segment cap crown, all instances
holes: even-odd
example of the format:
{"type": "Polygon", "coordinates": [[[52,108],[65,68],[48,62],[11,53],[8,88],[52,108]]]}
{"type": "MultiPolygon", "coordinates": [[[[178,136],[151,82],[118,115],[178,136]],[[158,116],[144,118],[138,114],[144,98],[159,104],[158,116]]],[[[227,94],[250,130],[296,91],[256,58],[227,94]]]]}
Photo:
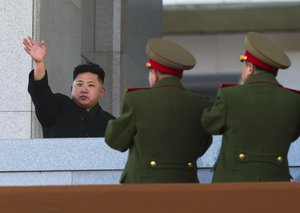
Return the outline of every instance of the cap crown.
{"type": "Polygon", "coordinates": [[[244,42],[246,49],[254,56],[261,61],[270,66],[276,68],[284,69],[288,68],[291,64],[289,57],[286,54],[282,49],[281,47],[280,47],[271,40],[261,34],[253,32],[249,32],[246,36],[244,42]]]}
{"type": "Polygon", "coordinates": [[[195,66],[196,62],[196,61],[193,55],[188,51],[174,42],[158,38],[153,38],[148,41],[146,48],[146,52],[148,57],[153,60],[162,65],[168,67],[172,69],[181,70],[186,70],[191,69],[195,66]]]}

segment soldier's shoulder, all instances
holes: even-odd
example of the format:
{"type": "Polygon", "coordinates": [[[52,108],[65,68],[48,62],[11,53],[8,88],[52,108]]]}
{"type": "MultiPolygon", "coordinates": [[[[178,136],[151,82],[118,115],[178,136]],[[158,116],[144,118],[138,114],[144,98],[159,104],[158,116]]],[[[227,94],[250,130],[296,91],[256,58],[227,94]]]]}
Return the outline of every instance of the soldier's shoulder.
{"type": "Polygon", "coordinates": [[[239,86],[239,84],[227,83],[221,83],[219,87],[219,88],[223,89],[224,88],[230,88],[234,87],[239,86]]]}
{"type": "Polygon", "coordinates": [[[152,88],[126,88],[124,91],[124,93],[130,93],[138,91],[146,91],[152,88]]]}
{"type": "Polygon", "coordinates": [[[298,90],[293,89],[285,87],[283,88],[292,92],[300,95],[300,91],[298,90]]]}

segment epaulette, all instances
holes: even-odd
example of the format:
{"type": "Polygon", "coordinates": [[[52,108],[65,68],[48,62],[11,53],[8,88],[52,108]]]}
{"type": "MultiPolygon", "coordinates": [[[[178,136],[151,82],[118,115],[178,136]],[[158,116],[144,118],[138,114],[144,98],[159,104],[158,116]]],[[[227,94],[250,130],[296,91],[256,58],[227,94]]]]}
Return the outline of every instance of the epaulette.
{"type": "Polygon", "coordinates": [[[145,90],[152,89],[150,88],[126,88],[124,92],[124,93],[133,92],[131,91],[145,90]]]}
{"type": "Polygon", "coordinates": [[[295,93],[300,94],[300,91],[298,90],[293,89],[284,87],[286,89],[290,91],[295,93]]]}
{"type": "Polygon", "coordinates": [[[230,87],[234,86],[238,86],[240,84],[226,83],[222,83],[221,85],[220,83],[220,88],[230,87]]]}

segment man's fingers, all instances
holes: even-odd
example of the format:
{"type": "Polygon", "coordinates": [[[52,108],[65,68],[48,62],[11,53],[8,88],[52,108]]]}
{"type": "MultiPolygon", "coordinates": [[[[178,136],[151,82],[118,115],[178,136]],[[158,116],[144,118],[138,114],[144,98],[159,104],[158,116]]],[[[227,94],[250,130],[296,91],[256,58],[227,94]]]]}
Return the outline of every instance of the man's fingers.
{"type": "Polygon", "coordinates": [[[29,47],[31,47],[32,46],[30,42],[26,39],[23,39],[23,42],[24,46],[29,47]]]}
{"type": "Polygon", "coordinates": [[[41,47],[44,48],[46,47],[46,44],[44,40],[42,40],[41,43],[41,47]]]}
{"type": "Polygon", "coordinates": [[[31,44],[32,46],[36,44],[36,42],[31,38],[33,37],[28,36],[28,40],[31,44]]]}
{"type": "Polygon", "coordinates": [[[24,49],[30,56],[31,54],[31,53],[29,49],[25,47],[24,49]]]}

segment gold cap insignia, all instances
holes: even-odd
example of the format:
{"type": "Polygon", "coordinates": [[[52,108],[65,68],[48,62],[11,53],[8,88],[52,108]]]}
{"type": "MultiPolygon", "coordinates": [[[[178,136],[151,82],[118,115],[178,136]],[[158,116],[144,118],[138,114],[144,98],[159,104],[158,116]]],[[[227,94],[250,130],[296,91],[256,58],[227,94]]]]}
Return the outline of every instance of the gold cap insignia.
{"type": "Polygon", "coordinates": [[[240,55],[240,61],[246,61],[247,60],[247,56],[243,55],[240,55]]]}

